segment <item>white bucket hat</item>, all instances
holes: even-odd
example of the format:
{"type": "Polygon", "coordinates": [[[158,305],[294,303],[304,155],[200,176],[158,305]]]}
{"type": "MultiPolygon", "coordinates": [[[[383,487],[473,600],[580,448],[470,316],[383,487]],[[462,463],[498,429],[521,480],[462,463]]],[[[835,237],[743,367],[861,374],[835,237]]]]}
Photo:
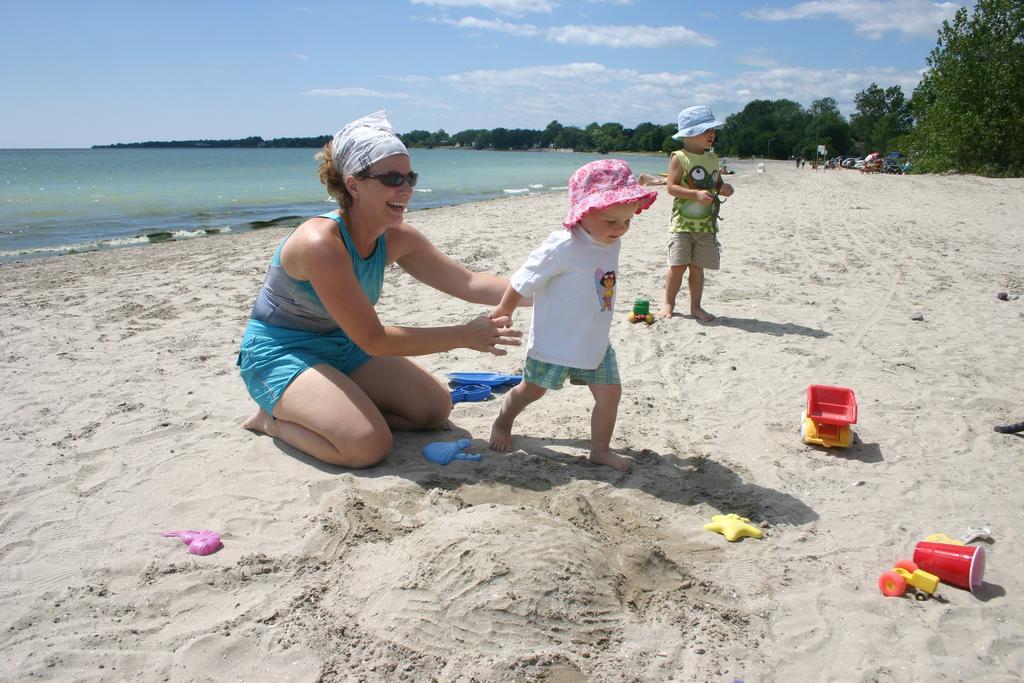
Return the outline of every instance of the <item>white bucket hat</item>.
{"type": "Polygon", "coordinates": [[[700,135],[710,129],[723,127],[725,123],[716,119],[708,106],[699,105],[686,108],[678,114],[678,132],[671,137],[675,139],[681,139],[685,137],[691,137],[700,135]]]}

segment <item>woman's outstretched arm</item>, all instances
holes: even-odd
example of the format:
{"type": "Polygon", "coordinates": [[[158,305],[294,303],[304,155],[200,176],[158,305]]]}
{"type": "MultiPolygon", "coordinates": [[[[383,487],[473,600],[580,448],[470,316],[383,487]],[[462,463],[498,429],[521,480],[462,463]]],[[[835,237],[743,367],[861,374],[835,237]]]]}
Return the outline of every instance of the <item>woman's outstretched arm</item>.
{"type": "Polygon", "coordinates": [[[509,283],[507,278],[489,274],[470,271],[437,248],[420,231],[404,223],[400,228],[389,231],[389,256],[414,278],[440,291],[468,302],[493,306],[498,304],[509,283]]]}
{"type": "Polygon", "coordinates": [[[416,327],[384,326],[362,289],[351,267],[351,259],[343,241],[330,223],[318,226],[301,226],[290,239],[289,260],[288,268],[295,267],[294,276],[310,281],[329,314],[355,343],[373,356],[417,356],[460,348],[467,348],[502,356],[507,352],[501,347],[520,344],[521,332],[512,329],[510,319],[489,319],[486,314],[461,325],[438,327],[416,327]]]}

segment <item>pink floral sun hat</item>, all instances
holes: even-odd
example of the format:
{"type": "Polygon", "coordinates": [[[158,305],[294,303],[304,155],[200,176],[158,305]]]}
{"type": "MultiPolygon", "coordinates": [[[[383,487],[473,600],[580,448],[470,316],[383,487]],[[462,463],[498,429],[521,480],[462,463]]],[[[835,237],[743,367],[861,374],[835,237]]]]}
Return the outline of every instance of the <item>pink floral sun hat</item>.
{"type": "Polygon", "coordinates": [[[657,197],[657,192],[642,187],[634,177],[629,166],[625,161],[617,159],[605,159],[588,163],[577,170],[572,176],[569,183],[570,208],[562,224],[567,228],[571,228],[579,223],[582,218],[591,211],[602,210],[615,205],[640,202],[637,214],[651,206],[657,197]]]}

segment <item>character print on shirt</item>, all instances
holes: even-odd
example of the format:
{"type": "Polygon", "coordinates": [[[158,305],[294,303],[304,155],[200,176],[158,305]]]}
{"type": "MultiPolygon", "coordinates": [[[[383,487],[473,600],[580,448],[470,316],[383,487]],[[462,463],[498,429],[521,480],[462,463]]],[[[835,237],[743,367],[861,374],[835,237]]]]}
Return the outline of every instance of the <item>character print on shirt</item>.
{"type": "Polygon", "coordinates": [[[611,311],[615,294],[616,276],[614,271],[604,271],[599,268],[595,270],[595,276],[596,288],[602,312],[605,311],[611,311]]]}
{"type": "Polygon", "coordinates": [[[710,192],[716,192],[720,182],[720,174],[718,169],[709,174],[703,166],[693,166],[687,175],[687,185],[689,189],[702,190],[706,190],[710,192]]]}
{"type": "Polygon", "coordinates": [[[694,190],[705,190],[713,194],[714,200],[710,205],[704,205],[694,201],[687,202],[685,206],[681,212],[684,218],[699,220],[705,220],[710,216],[713,228],[717,231],[720,218],[719,213],[722,200],[718,193],[722,183],[720,170],[716,169],[710,173],[702,165],[695,165],[685,174],[684,183],[687,188],[694,190]]]}

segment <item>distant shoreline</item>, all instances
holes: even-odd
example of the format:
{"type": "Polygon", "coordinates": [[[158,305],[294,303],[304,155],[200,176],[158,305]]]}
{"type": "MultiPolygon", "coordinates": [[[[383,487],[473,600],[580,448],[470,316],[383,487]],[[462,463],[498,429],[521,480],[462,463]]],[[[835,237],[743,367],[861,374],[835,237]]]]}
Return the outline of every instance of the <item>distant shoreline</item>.
{"type": "MultiPolygon", "coordinates": [[[[150,149],[154,148],[221,149],[266,149],[295,148],[320,149],[331,138],[327,137],[322,143],[294,144],[289,142],[263,141],[258,144],[251,144],[244,140],[206,141],[156,141],[133,143],[117,143],[105,145],[92,145],[89,149],[150,149]]],[[[594,153],[570,148],[499,149],[491,147],[478,150],[468,146],[456,145],[411,145],[409,149],[444,149],[456,151],[505,151],[559,153],[594,153]]],[[[607,154],[622,153],[656,155],[664,155],[660,152],[638,152],[626,150],[613,150],[607,154]]]]}

